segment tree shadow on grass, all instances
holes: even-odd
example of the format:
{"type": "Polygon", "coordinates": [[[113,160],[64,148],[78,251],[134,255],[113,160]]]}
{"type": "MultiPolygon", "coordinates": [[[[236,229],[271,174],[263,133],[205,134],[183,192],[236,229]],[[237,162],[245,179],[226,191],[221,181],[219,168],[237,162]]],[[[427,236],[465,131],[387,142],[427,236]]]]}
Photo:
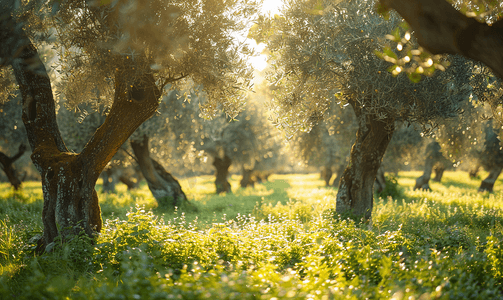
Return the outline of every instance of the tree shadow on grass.
{"type": "MultiPolygon", "coordinates": [[[[253,188],[240,188],[235,190],[234,193],[209,194],[197,201],[192,202],[199,208],[197,213],[186,210],[182,210],[188,223],[197,217],[199,226],[205,227],[215,223],[220,223],[226,220],[234,219],[239,216],[255,216],[256,210],[261,208],[263,204],[270,204],[274,205],[277,203],[286,204],[288,201],[287,189],[291,186],[286,180],[275,179],[257,185],[253,188]]],[[[180,215],[180,211],[176,212],[165,212],[164,217],[167,220],[180,215]]]]}
{"type": "Polygon", "coordinates": [[[478,189],[482,180],[473,180],[469,181],[469,183],[464,182],[460,182],[449,178],[445,178],[439,183],[448,188],[450,187],[461,188],[472,188],[475,192],[478,189]]]}

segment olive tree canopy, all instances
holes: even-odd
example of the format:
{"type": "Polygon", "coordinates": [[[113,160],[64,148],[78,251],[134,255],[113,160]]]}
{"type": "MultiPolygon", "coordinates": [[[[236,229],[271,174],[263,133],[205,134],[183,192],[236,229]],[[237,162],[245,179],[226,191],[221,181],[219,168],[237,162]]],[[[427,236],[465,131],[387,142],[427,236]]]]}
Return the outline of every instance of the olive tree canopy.
{"type": "Polygon", "coordinates": [[[245,29],[247,18],[256,11],[256,1],[241,0],[233,1],[215,0],[169,1],[165,0],[149,1],[90,1],[30,1],[2,0],[0,24],[0,66],[11,66],[23,98],[23,120],[33,152],[32,160],[41,174],[44,194],[44,208],[43,212],[44,234],[40,246],[50,251],[56,236],[73,234],[83,229],[90,236],[102,226],[98,199],[94,187],[99,175],[121,146],[138,127],[156,112],[164,85],[192,82],[203,85],[208,97],[202,108],[210,116],[221,109],[233,116],[241,110],[244,91],[250,87],[252,72],[246,61],[247,48],[234,41],[233,33],[245,29]],[[106,118],[79,154],[68,151],[61,136],[56,120],[56,100],[64,96],[68,107],[74,108],[81,102],[94,102],[109,107],[106,118]],[[55,67],[58,74],[57,80],[51,80],[35,45],[43,42],[50,43],[57,52],[59,62],[55,67]]]}
{"type": "Polygon", "coordinates": [[[416,84],[403,74],[392,75],[387,71],[391,64],[375,56],[375,51],[391,46],[385,36],[395,28],[402,20],[392,13],[387,21],[374,10],[375,2],[370,0],[332,1],[308,1],[292,0],[286,2],[283,15],[270,18],[262,18],[256,26],[252,28],[250,35],[266,42],[271,53],[270,60],[272,67],[271,84],[278,87],[275,91],[276,122],[288,132],[309,128],[324,116],[330,104],[330,97],[335,94],[340,105],[351,105],[357,118],[358,130],[355,143],[352,148],[349,164],[342,177],[337,198],[337,212],[352,212],[359,216],[370,217],[373,200],[372,186],[383,155],[391,138],[396,122],[418,122],[426,130],[434,128],[439,120],[456,115],[459,111],[460,103],[468,98],[469,89],[455,80],[457,67],[463,68],[463,62],[458,66],[454,64],[444,72],[425,78],[416,84]]]}

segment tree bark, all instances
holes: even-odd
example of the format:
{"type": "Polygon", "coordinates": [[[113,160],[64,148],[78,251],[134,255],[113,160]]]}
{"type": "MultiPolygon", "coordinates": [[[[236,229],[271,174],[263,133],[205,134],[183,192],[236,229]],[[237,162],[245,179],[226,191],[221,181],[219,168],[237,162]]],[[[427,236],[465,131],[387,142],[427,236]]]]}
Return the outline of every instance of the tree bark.
{"type": "Polygon", "coordinates": [[[243,167],[242,170],[242,179],[240,182],[240,186],[243,188],[250,186],[253,188],[255,184],[254,176],[253,175],[254,171],[243,167]]]}
{"type": "Polygon", "coordinates": [[[503,150],[501,150],[501,143],[498,137],[498,132],[495,132],[492,125],[492,121],[489,121],[486,126],[485,131],[485,135],[484,148],[478,160],[489,173],[488,177],[482,181],[479,190],[479,192],[487,191],[492,192],[494,187],[494,185],[503,168],[503,150]]]}
{"type": "Polygon", "coordinates": [[[416,179],[416,183],[413,190],[419,189],[426,190],[431,190],[429,186],[429,182],[434,165],[443,158],[443,157],[440,151],[441,148],[438,142],[432,142],[427,146],[426,151],[426,156],[424,170],[423,175],[416,179]]]}
{"type": "Polygon", "coordinates": [[[333,174],[332,169],[332,165],[325,165],[323,170],[322,173],[324,182],[325,180],[326,186],[330,186],[330,179],[331,179],[333,174]]]}
{"type": "Polygon", "coordinates": [[[376,117],[365,112],[365,108],[360,108],[359,105],[353,102],[352,105],[358,120],[359,126],[357,133],[356,140],[351,150],[349,164],[345,170],[340,181],[339,188],[336,200],[336,212],[340,214],[350,214],[360,218],[370,219],[373,206],[373,188],[377,173],[381,163],[382,158],[391,139],[394,129],[393,120],[378,120],[376,117]]]}
{"type": "Polygon", "coordinates": [[[225,154],[223,159],[217,156],[215,156],[213,164],[215,166],[216,170],[215,174],[216,178],[215,183],[216,189],[216,193],[219,194],[223,192],[232,193],[230,184],[227,179],[229,174],[229,168],[232,162],[230,158],[225,154]]]}
{"type": "Polygon", "coordinates": [[[437,182],[441,182],[441,180],[443,176],[445,170],[445,166],[442,164],[436,164],[433,170],[435,174],[435,178],[434,176],[433,181],[437,182]]]}
{"type": "Polygon", "coordinates": [[[115,95],[114,102],[104,123],[96,132],[80,154],[76,154],[68,151],[62,139],[56,121],[55,105],[49,77],[35,47],[28,38],[20,25],[16,23],[9,14],[7,19],[2,20],[0,32],[0,44],[5,48],[17,47],[14,56],[2,59],[9,62],[14,72],[23,99],[22,116],[32,151],[31,159],[41,175],[44,200],[42,216],[44,229],[43,240],[39,240],[39,249],[52,250],[54,239],[60,234],[63,240],[83,230],[87,235],[92,236],[101,230],[102,224],[100,210],[95,185],[100,174],[119,148],[136,129],[142,123],[153,115],[158,106],[159,90],[155,85],[154,76],[146,71],[142,72],[141,83],[134,86],[144,92],[142,99],[132,99],[126,92],[128,86],[124,79],[126,73],[130,74],[134,66],[124,58],[124,66],[118,66],[115,76],[115,95]]]}
{"type": "Polygon", "coordinates": [[[422,47],[434,54],[459,54],[472,59],[482,62],[491,68],[500,79],[503,79],[503,57],[501,53],[503,50],[503,21],[499,21],[490,26],[484,23],[480,23],[475,19],[466,17],[465,15],[455,9],[451,4],[444,0],[379,0],[385,7],[394,9],[410,24],[419,43],[422,47]]]}
{"type": "Polygon", "coordinates": [[[503,169],[503,167],[499,165],[495,165],[489,170],[489,174],[486,179],[484,179],[481,183],[479,190],[479,192],[482,192],[487,191],[492,193],[493,191],[494,185],[499,176],[503,169]]]}
{"type": "Polygon", "coordinates": [[[180,207],[187,199],[178,181],[162,167],[162,165],[150,157],[149,143],[149,139],[147,135],[144,135],[142,141],[135,141],[131,140],[130,144],[131,144],[133,151],[143,175],[150,189],[160,208],[171,208],[180,207]]]}
{"type": "Polygon", "coordinates": [[[18,153],[13,156],[14,157],[9,157],[5,154],[1,152],[0,153],[0,164],[8,179],[11,184],[14,188],[15,190],[19,190],[21,186],[21,180],[20,180],[16,171],[13,165],[13,164],[16,160],[22,156],[26,149],[26,146],[23,144],[21,144],[18,149],[18,153]]]}

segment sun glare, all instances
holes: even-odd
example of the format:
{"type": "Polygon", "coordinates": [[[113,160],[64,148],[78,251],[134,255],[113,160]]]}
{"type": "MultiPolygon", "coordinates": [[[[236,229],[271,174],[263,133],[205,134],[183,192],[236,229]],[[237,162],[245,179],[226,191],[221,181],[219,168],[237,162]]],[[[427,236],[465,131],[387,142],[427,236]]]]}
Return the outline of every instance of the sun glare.
{"type": "MultiPolygon", "coordinates": [[[[275,14],[279,14],[279,10],[282,4],[282,0],[264,0],[261,10],[263,14],[268,15],[274,16],[275,14]]],[[[259,55],[248,60],[253,66],[256,69],[260,71],[267,67],[267,56],[263,54],[259,55]]],[[[250,40],[250,44],[259,54],[265,49],[265,44],[261,43],[257,45],[254,40],[250,40]]]]}
{"type": "Polygon", "coordinates": [[[274,15],[279,13],[279,8],[281,7],[282,3],[282,1],[280,0],[264,0],[264,2],[262,6],[262,12],[268,14],[274,15]]]}

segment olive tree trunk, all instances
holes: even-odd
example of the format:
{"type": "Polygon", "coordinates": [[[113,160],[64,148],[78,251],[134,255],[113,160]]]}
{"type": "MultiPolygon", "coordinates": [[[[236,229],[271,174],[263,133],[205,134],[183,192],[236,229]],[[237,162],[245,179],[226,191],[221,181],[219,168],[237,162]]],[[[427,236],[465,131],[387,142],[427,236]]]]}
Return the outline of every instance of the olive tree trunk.
{"type": "Polygon", "coordinates": [[[482,192],[487,191],[492,193],[493,191],[494,185],[499,176],[503,169],[502,165],[494,165],[491,169],[487,170],[489,171],[489,175],[482,181],[478,192],[482,192]]]}
{"type": "Polygon", "coordinates": [[[482,182],[480,185],[479,192],[487,192],[485,191],[492,193],[494,188],[494,184],[500,175],[501,174],[501,170],[503,170],[503,167],[499,166],[500,165],[495,165],[494,167],[489,170],[489,175],[487,175],[486,179],[482,180],[482,182]]]}
{"type": "Polygon", "coordinates": [[[330,186],[330,179],[332,178],[333,174],[332,170],[332,166],[331,164],[329,165],[324,166],[324,168],[322,172],[323,180],[325,181],[326,185],[326,186],[330,186]]]}
{"type": "Polygon", "coordinates": [[[180,207],[187,199],[185,194],[182,190],[181,186],[177,180],[169,173],[164,169],[160,163],[150,157],[149,144],[149,137],[144,135],[142,141],[137,141],[131,140],[130,143],[137,161],[140,167],[142,173],[148,185],[151,192],[161,208],[171,208],[180,207]]]}
{"type": "Polygon", "coordinates": [[[488,177],[482,181],[479,190],[480,192],[485,191],[492,192],[496,181],[503,168],[503,151],[500,145],[501,143],[498,137],[498,132],[493,129],[492,120],[489,120],[486,125],[485,130],[485,135],[484,148],[479,158],[479,161],[481,164],[489,173],[488,177]]]}
{"type": "Polygon", "coordinates": [[[218,194],[223,192],[232,193],[230,184],[227,179],[229,174],[229,168],[232,162],[230,158],[225,154],[223,159],[217,156],[215,156],[213,164],[215,166],[216,170],[215,174],[216,178],[215,183],[216,189],[216,193],[218,194]]]}
{"type": "Polygon", "coordinates": [[[124,66],[132,66],[125,61],[123,66],[118,66],[115,76],[115,93],[114,102],[104,123],[95,133],[81,153],[77,154],[68,151],[61,137],[56,120],[55,106],[50,79],[36,49],[22,29],[10,15],[4,15],[0,29],[0,43],[2,47],[0,58],[8,57],[7,61],[11,65],[22,95],[22,117],[32,151],[31,159],[41,175],[44,201],[42,216],[43,222],[43,238],[39,240],[39,249],[51,250],[55,238],[61,234],[63,240],[83,230],[89,237],[101,230],[102,224],[100,210],[95,185],[99,175],[121,146],[136,129],[142,123],[153,115],[158,106],[159,91],[151,74],[144,72],[140,83],[134,87],[144,92],[142,99],[132,99],[127,92],[127,85],[123,76],[133,71],[124,66]]]}
{"type": "Polygon", "coordinates": [[[254,187],[255,183],[254,176],[253,177],[254,171],[253,169],[247,169],[244,167],[242,167],[242,179],[240,182],[240,186],[243,188],[245,188],[249,186],[254,187]]]}
{"type": "Polygon", "coordinates": [[[391,139],[394,129],[393,120],[378,120],[376,117],[365,112],[365,108],[361,108],[353,102],[352,104],[358,119],[359,126],[356,137],[356,141],[352,147],[350,155],[349,164],[345,170],[340,181],[339,188],[336,200],[336,212],[340,214],[352,214],[356,217],[370,219],[373,206],[373,188],[377,173],[381,163],[382,158],[391,139]]]}
{"type": "Polygon", "coordinates": [[[440,151],[441,148],[438,142],[432,142],[427,145],[425,153],[425,162],[423,175],[416,179],[416,183],[413,190],[419,189],[426,190],[430,190],[429,183],[430,178],[431,180],[431,174],[433,170],[434,165],[443,158],[443,157],[440,151]]]}
{"type": "Polygon", "coordinates": [[[18,149],[18,153],[11,157],[9,157],[5,154],[1,152],[0,153],[0,165],[5,173],[9,181],[14,188],[15,190],[19,190],[21,186],[21,180],[20,180],[16,171],[13,165],[14,162],[22,156],[26,149],[26,146],[23,144],[21,144],[18,149]]]}
{"type": "Polygon", "coordinates": [[[442,164],[436,164],[433,170],[435,174],[435,178],[434,176],[433,181],[437,182],[441,182],[441,180],[445,171],[445,166],[442,164]]]}

